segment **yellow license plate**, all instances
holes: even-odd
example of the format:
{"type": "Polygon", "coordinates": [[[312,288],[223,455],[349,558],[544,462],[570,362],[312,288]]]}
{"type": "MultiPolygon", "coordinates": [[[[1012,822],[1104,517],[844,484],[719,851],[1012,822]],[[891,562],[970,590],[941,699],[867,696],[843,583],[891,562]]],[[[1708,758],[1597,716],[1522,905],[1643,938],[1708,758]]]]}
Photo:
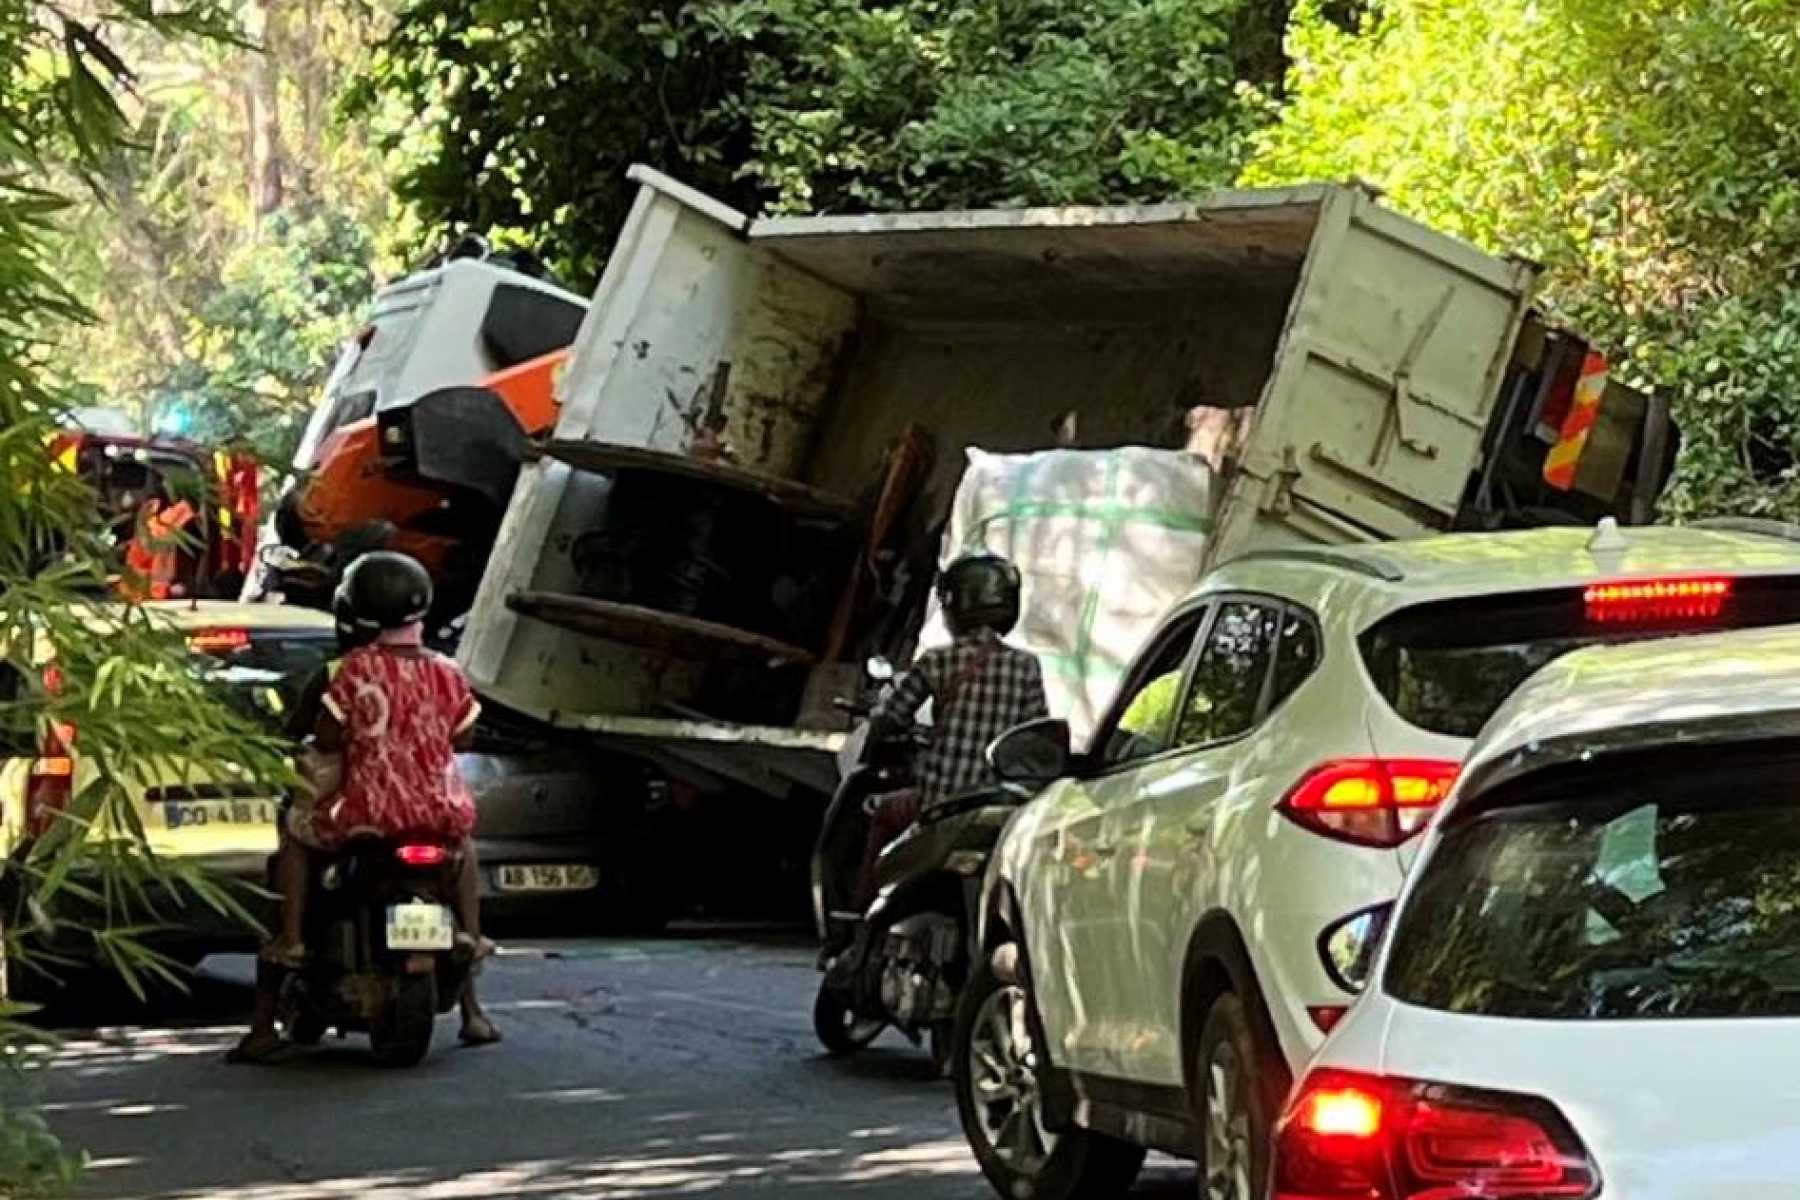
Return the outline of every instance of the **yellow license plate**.
{"type": "Polygon", "coordinates": [[[165,828],[174,830],[223,826],[273,825],[276,820],[277,804],[274,800],[222,800],[204,801],[165,802],[161,805],[165,828]]]}

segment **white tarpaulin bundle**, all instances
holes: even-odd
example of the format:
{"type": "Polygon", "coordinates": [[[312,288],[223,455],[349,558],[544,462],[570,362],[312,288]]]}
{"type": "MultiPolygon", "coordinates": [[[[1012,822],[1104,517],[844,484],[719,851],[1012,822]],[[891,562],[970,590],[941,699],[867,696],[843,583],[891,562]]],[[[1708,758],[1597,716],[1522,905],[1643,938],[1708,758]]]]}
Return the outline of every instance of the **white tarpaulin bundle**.
{"type": "MultiPolygon", "coordinates": [[[[1133,655],[1171,605],[1191,590],[1198,580],[1211,523],[1213,472],[1202,458],[1182,451],[1129,447],[1102,451],[1060,450],[1005,456],[970,448],[943,544],[942,563],[983,548],[1016,563],[1024,579],[1023,618],[1009,641],[1035,653],[1042,662],[1051,713],[1069,719],[1077,747],[1082,745],[1107,708],[1133,655]]],[[[921,635],[921,650],[950,640],[934,602],[921,635]]]]}

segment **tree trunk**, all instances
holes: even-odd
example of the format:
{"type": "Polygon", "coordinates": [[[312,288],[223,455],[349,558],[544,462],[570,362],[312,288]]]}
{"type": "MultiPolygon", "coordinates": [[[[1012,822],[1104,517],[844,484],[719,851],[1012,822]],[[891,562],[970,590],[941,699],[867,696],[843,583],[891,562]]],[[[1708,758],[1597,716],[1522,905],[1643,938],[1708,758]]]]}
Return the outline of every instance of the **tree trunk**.
{"type": "Polygon", "coordinates": [[[279,22],[279,0],[258,0],[253,10],[261,28],[252,32],[262,46],[252,67],[254,77],[252,134],[254,146],[251,191],[252,220],[257,226],[285,204],[288,163],[282,137],[280,103],[281,71],[281,40],[279,22]]]}

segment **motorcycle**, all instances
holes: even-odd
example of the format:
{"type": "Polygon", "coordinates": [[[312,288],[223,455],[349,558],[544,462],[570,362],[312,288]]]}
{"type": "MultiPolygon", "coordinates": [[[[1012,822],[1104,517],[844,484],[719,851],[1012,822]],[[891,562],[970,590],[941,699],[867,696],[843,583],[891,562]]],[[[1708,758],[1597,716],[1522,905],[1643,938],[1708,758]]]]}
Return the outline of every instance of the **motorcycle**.
{"type": "MultiPolygon", "coordinates": [[[[815,848],[812,869],[815,918],[822,946],[819,962],[823,975],[814,1006],[814,1031],[829,1054],[841,1057],[861,1050],[891,1024],[917,1045],[929,1037],[934,1059],[942,1069],[949,1049],[957,999],[972,962],[973,919],[986,866],[1001,833],[1023,798],[997,785],[937,805],[879,854],[874,873],[876,897],[864,912],[855,910],[854,899],[868,827],[868,800],[911,785],[911,762],[925,740],[921,729],[889,739],[870,738],[866,722],[852,737],[841,781],[826,812],[815,848]]],[[[878,660],[870,664],[871,677],[884,684],[893,672],[878,660]]],[[[854,709],[866,717],[867,705],[854,709]]]]}
{"type": "Polygon", "coordinates": [[[317,1044],[328,1030],[368,1033],[374,1060],[384,1066],[404,1067],[417,1064],[429,1052],[436,1016],[457,1006],[473,969],[473,947],[456,936],[459,930],[451,900],[461,862],[459,853],[439,845],[371,839],[349,843],[342,851],[321,860],[310,889],[305,929],[311,955],[305,966],[289,971],[279,985],[278,1015],[289,1041],[303,1045],[317,1044]]]}

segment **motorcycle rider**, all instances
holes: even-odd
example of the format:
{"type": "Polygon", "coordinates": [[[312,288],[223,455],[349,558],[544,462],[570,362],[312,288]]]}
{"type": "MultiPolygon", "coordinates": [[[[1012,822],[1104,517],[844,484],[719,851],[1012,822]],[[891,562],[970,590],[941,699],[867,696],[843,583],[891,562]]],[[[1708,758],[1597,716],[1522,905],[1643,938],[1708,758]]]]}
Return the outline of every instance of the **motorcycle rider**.
{"type": "MultiPolygon", "coordinates": [[[[282,896],[281,934],[260,955],[257,1002],[251,1030],[229,1057],[234,1061],[264,1061],[284,1047],[274,1028],[276,973],[263,967],[297,969],[307,962],[302,930],[312,851],[333,849],[356,835],[395,837],[419,835],[461,845],[456,905],[466,947],[479,959],[493,950],[480,933],[478,865],[472,838],[475,808],[451,755],[471,740],[479,706],[454,663],[423,648],[423,618],[431,603],[432,584],[422,565],[402,553],[378,552],[362,555],[347,568],[333,601],[342,655],[311,680],[296,715],[310,721],[315,747],[344,755],[340,784],[310,802],[284,804],[276,869],[282,896]]],[[[500,1041],[499,1031],[478,1005],[471,976],[462,998],[462,1041],[473,1046],[500,1041]]]]}
{"type": "Polygon", "coordinates": [[[915,763],[915,787],[871,800],[869,831],[858,883],[858,907],[865,908],[873,899],[874,863],[881,850],[926,812],[945,801],[996,782],[986,759],[987,746],[1010,727],[1049,715],[1040,666],[1035,656],[1001,641],[1020,619],[1021,580],[1017,568],[1005,559],[987,552],[960,556],[941,572],[935,589],[954,642],[924,652],[870,714],[870,738],[903,736],[927,698],[935,702],[930,740],[915,763]]]}

